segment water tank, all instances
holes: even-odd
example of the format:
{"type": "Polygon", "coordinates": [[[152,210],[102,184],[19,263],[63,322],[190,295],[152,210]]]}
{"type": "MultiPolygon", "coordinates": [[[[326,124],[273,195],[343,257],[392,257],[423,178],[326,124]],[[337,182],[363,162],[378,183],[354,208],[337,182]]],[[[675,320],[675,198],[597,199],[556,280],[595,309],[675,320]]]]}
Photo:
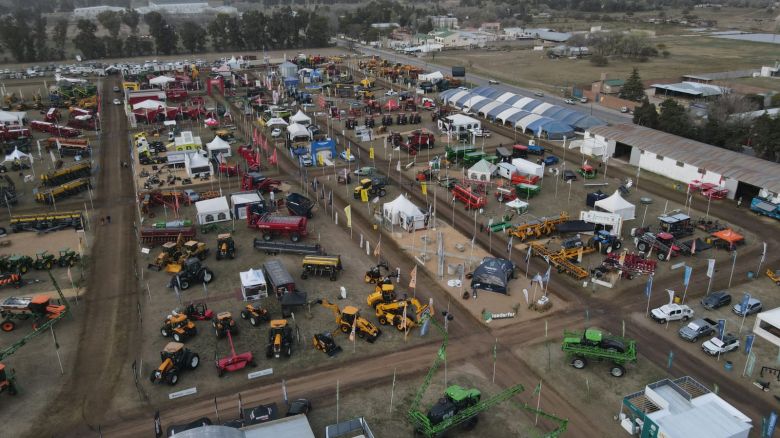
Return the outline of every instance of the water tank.
{"type": "Polygon", "coordinates": [[[465,77],[465,67],[461,66],[453,66],[452,69],[452,77],[465,77]]]}

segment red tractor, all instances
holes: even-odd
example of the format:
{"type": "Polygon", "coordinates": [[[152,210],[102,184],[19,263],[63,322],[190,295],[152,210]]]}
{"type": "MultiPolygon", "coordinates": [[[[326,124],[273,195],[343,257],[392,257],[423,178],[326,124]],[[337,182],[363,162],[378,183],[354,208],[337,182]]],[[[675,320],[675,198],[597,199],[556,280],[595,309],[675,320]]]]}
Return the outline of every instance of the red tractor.
{"type": "Polygon", "coordinates": [[[193,320],[205,321],[203,320],[212,320],[214,314],[212,310],[208,309],[206,303],[197,303],[199,304],[190,303],[186,308],[184,313],[188,319],[193,320]]]}
{"type": "Polygon", "coordinates": [[[243,191],[259,190],[266,193],[273,191],[277,191],[281,184],[280,180],[270,178],[262,176],[259,172],[249,172],[242,175],[241,187],[243,191]]]}

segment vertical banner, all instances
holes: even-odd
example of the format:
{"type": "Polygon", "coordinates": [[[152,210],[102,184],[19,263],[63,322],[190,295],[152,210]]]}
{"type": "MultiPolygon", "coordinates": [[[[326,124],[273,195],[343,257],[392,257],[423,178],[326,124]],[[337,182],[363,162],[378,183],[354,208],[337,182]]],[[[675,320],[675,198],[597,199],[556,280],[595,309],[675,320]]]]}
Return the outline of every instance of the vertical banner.
{"type": "Polygon", "coordinates": [[[753,344],[755,339],[755,334],[751,334],[746,336],[745,343],[745,354],[749,354],[751,352],[753,344]]]}
{"type": "Polygon", "coordinates": [[[369,150],[369,158],[373,160],[375,158],[374,155],[374,149],[372,145],[369,150]]]}
{"type": "Polygon", "coordinates": [[[767,438],[771,438],[774,433],[777,423],[778,418],[778,414],[774,411],[772,411],[767,422],[766,428],[766,432],[765,437],[767,438]]]}
{"type": "Polygon", "coordinates": [[[692,267],[688,266],[685,266],[684,276],[683,283],[686,288],[688,287],[690,280],[692,272],[692,267]]]}
{"type": "Polygon", "coordinates": [[[719,319],[717,325],[718,338],[722,340],[725,332],[726,320],[724,319],[719,319]]]}
{"type": "Polygon", "coordinates": [[[744,293],[744,294],[740,303],[740,309],[743,317],[744,316],[745,316],[748,309],[748,307],[751,296],[749,293],[744,293]]]}
{"type": "Polygon", "coordinates": [[[348,228],[352,228],[351,219],[351,206],[349,205],[344,208],[344,210],[346,218],[346,223],[348,228]]]}
{"type": "Polygon", "coordinates": [[[410,274],[410,277],[409,288],[415,289],[416,287],[417,267],[417,265],[415,265],[410,274]]]}
{"type": "Polygon", "coordinates": [[[713,278],[714,272],[715,263],[715,259],[708,259],[708,265],[707,272],[706,274],[708,278],[713,278]]]}
{"type": "Polygon", "coordinates": [[[670,369],[671,369],[673,362],[674,356],[674,352],[670,350],[668,357],[667,364],[667,368],[670,369]]]}
{"type": "Polygon", "coordinates": [[[646,283],[645,290],[645,294],[648,299],[650,298],[652,289],[653,281],[653,275],[650,275],[646,283]]]}

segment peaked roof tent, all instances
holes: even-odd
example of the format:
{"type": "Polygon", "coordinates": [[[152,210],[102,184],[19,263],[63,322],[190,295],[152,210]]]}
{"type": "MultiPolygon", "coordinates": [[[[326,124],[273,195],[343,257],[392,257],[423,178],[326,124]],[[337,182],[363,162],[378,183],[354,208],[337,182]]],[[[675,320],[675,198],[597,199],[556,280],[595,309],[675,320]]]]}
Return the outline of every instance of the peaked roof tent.
{"type": "Polygon", "coordinates": [[[480,96],[475,93],[467,92],[467,93],[460,97],[455,100],[455,105],[462,108],[467,101],[468,101],[473,97],[478,96],[480,96]]]}
{"type": "Polygon", "coordinates": [[[495,101],[491,101],[481,106],[478,108],[476,108],[476,110],[479,114],[487,117],[488,113],[494,109],[502,105],[500,102],[495,101]]]}
{"type": "Polygon", "coordinates": [[[554,105],[546,102],[542,102],[541,104],[533,108],[532,112],[536,114],[541,114],[545,112],[547,110],[554,107],[554,105]]]}
{"type": "Polygon", "coordinates": [[[486,98],[474,104],[470,107],[472,111],[480,111],[481,109],[494,102],[493,100],[486,98]]]}
{"type": "Polygon", "coordinates": [[[500,102],[505,102],[511,98],[516,97],[520,97],[515,94],[510,92],[504,92],[494,99],[500,102]]]}
{"type": "Polygon", "coordinates": [[[513,107],[508,105],[499,103],[499,105],[487,112],[487,117],[493,119],[497,119],[498,115],[505,111],[509,109],[513,109],[513,107]]]}
{"type": "Polygon", "coordinates": [[[496,119],[501,121],[502,123],[506,123],[508,117],[521,112],[522,110],[516,108],[510,107],[511,108],[507,109],[497,116],[496,119]]]}

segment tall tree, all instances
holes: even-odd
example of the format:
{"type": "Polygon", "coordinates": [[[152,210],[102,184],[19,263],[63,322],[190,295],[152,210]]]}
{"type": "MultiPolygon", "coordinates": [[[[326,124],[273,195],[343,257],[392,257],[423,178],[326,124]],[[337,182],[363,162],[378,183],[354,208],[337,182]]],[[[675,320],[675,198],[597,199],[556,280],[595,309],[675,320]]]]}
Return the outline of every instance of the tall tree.
{"type": "Polygon", "coordinates": [[[168,55],[175,52],[178,44],[178,35],[172,25],[168,24],[164,17],[159,12],[151,12],[144,15],[144,20],[149,27],[149,31],[155,42],[155,49],[157,53],[168,55]]]}
{"type": "Polygon", "coordinates": [[[641,101],[645,95],[644,90],[644,86],[639,75],[638,69],[635,66],[623,85],[619,94],[620,98],[635,101],[641,101]]]}
{"type": "Polygon", "coordinates": [[[634,108],[633,123],[655,129],[658,125],[658,113],[655,104],[650,103],[648,98],[645,97],[640,106],[634,108]]]}
{"type": "Polygon", "coordinates": [[[137,10],[133,9],[127,9],[122,12],[121,19],[123,24],[124,24],[130,28],[132,34],[136,34],[140,23],[141,17],[137,10]]]}
{"type": "Polygon", "coordinates": [[[308,26],[305,31],[306,37],[306,45],[309,47],[314,47],[318,48],[327,47],[330,35],[329,26],[327,17],[316,13],[310,15],[308,26]]]}
{"type": "Polygon", "coordinates": [[[685,137],[690,137],[691,133],[691,126],[688,114],[683,106],[679,104],[673,99],[667,99],[660,104],[661,111],[658,120],[658,129],[673,134],[685,137]]]}
{"type": "Polygon", "coordinates": [[[15,16],[7,15],[2,18],[3,24],[0,28],[0,39],[2,42],[4,47],[13,57],[17,61],[26,61],[26,53],[24,41],[20,36],[27,26],[19,22],[15,16]]]}
{"type": "Polygon", "coordinates": [[[765,114],[755,119],[753,129],[753,134],[750,139],[752,147],[759,157],[775,162],[780,162],[780,117],[772,117],[765,114]]]}
{"type": "Polygon", "coordinates": [[[239,50],[244,48],[244,43],[242,31],[246,29],[242,27],[238,17],[234,15],[219,13],[216,17],[208,26],[208,33],[211,38],[213,46],[217,50],[239,50]]]}
{"type": "Polygon", "coordinates": [[[252,50],[261,50],[266,44],[267,36],[266,29],[268,22],[268,17],[260,11],[252,10],[244,13],[241,18],[241,32],[246,48],[252,50]]]}
{"type": "Polygon", "coordinates": [[[102,39],[97,38],[95,34],[97,30],[97,26],[90,20],[84,19],[80,19],[77,23],[78,34],[74,37],[73,41],[77,49],[81,51],[84,56],[88,59],[97,59],[105,57],[105,47],[102,39]]]}
{"type": "Polygon", "coordinates": [[[65,55],[65,47],[67,42],[67,38],[68,22],[66,19],[59,19],[55,24],[53,31],[52,38],[54,45],[54,56],[58,59],[64,59],[65,55]]]}
{"type": "Polygon", "coordinates": [[[122,22],[122,18],[120,14],[115,11],[109,10],[101,12],[97,15],[97,19],[100,24],[105,28],[112,37],[116,38],[119,34],[122,22]]]}
{"type": "Polygon", "coordinates": [[[206,42],[206,32],[201,26],[194,22],[190,21],[185,21],[179,29],[179,34],[181,39],[182,45],[187,52],[194,53],[202,52],[205,50],[206,42]]]}
{"type": "Polygon", "coordinates": [[[32,38],[35,44],[36,60],[48,60],[50,57],[50,51],[47,43],[48,39],[47,32],[47,19],[40,14],[37,13],[33,21],[33,27],[32,38]]]}

